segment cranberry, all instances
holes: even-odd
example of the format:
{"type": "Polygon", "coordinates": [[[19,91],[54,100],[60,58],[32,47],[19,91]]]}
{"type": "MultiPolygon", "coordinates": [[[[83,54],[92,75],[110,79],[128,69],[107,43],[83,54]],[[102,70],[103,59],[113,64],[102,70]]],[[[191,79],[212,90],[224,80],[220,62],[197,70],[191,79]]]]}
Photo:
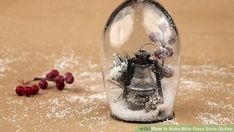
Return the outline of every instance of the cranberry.
{"type": "Polygon", "coordinates": [[[169,27],[168,23],[164,22],[160,25],[159,24],[159,29],[163,32],[165,32],[169,27]]]}
{"type": "Polygon", "coordinates": [[[66,72],[68,73],[65,73],[65,77],[69,76],[73,76],[74,75],[70,72],[66,72]]]}
{"type": "Polygon", "coordinates": [[[34,95],[36,95],[39,91],[39,87],[37,85],[33,85],[31,88],[33,96],[34,95]]]}
{"type": "Polygon", "coordinates": [[[174,74],[173,68],[171,66],[167,66],[167,65],[163,67],[163,73],[164,77],[169,78],[173,76],[174,74]]]}
{"type": "Polygon", "coordinates": [[[66,76],[65,79],[65,80],[67,84],[72,84],[74,82],[74,78],[71,74],[70,76],[66,76]]]}
{"type": "Polygon", "coordinates": [[[15,91],[17,95],[22,96],[23,95],[24,87],[22,86],[17,86],[15,90],[15,91]]]}
{"type": "Polygon", "coordinates": [[[64,83],[64,76],[60,75],[58,75],[55,79],[56,84],[59,83],[57,84],[64,83]]]}
{"type": "Polygon", "coordinates": [[[171,47],[166,47],[166,54],[168,57],[172,57],[174,53],[174,49],[171,47]]]}
{"type": "Polygon", "coordinates": [[[56,86],[58,90],[63,90],[65,86],[65,83],[63,82],[61,83],[56,83],[56,86]]]}
{"type": "Polygon", "coordinates": [[[47,81],[45,80],[40,80],[39,83],[39,87],[42,89],[46,89],[48,85],[47,81]]]}
{"type": "Polygon", "coordinates": [[[51,72],[50,72],[46,74],[46,78],[50,79],[54,77],[53,76],[51,72]]]}
{"type": "Polygon", "coordinates": [[[32,92],[32,91],[31,87],[27,86],[26,86],[23,91],[23,94],[28,97],[31,96],[32,92]]]}
{"type": "Polygon", "coordinates": [[[161,41],[162,35],[160,33],[156,32],[151,32],[149,35],[149,37],[151,41],[156,43],[157,42],[161,41]]]}
{"type": "Polygon", "coordinates": [[[49,73],[51,73],[53,78],[57,77],[59,75],[59,71],[55,69],[54,69],[49,73]]]}
{"type": "Polygon", "coordinates": [[[168,41],[169,44],[174,44],[177,40],[177,39],[175,35],[174,35],[170,36],[170,37],[168,41]]]}
{"type": "Polygon", "coordinates": [[[154,56],[159,59],[163,59],[163,60],[167,57],[165,48],[161,47],[160,47],[156,49],[154,53],[154,56]]]}

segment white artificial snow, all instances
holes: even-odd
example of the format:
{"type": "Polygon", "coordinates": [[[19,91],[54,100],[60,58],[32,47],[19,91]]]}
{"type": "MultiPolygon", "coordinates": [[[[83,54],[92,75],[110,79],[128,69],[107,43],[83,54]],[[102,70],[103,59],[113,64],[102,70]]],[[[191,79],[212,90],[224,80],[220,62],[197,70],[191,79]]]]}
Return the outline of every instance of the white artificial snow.
{"type": "Polygon", "coordinates": [[[192,90],[197,91],[201,91],[202,90],[201,87],[202,89],[202,84],[201,83],[196,81],[183,78],[180,79],[182,85],[185,85],[187,87],[185,88],[190,88],[192,90]]]}
{"type": "Polygon", "coordinates": [[[121,90],[117,91],[118,90],[112,90],[114,91],[110,93],[109,98],[111,109],[112,114],[120,118],[125,120],[136,121],[149,121],[160,120],[166,117],[159,117],[158,114],[160,110],[164,110],[166,112],[166,116],[170,116],[173,112],[174,100],[175,92],[172,92],[176,90],[175,89],[174,85],[167,82],[166,84],[165,81],[162,81],[162,86],[164,98],[164,103],[158,106],[158,109],[154,111],[148,112],[147,113],[144,109],[142,110],[135,111],[128,108],[128,106],[123,98],[121,97],[120,96],[122,92],[121,90]]]}
{"type": "Polygon", "coordinates": [[[207,124],[218,125],[223,124],[232,123],[231,119],[227,117],[223,117],[222,115],[217,113],[218,114],[207,113],[209,112],[206,112],[202,113],[198,113],[198,115],[197,119],[201,120],[203,124],[207,124]]]}

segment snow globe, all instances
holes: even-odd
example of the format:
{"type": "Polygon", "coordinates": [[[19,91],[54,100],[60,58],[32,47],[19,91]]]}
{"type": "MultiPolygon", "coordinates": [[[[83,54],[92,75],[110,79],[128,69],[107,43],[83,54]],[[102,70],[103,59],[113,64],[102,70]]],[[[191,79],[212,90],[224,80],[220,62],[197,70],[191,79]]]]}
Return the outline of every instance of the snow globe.
{"type": "Polygon", "coordinates": [[[171,119],[175,116],[173,109],[179,80],[180,70],[180,43],[179,34],[172,18],[165,8],[159,3],[153,0],[125,0],[120,6],[116,8],[108,20],[104,30],[103,41],[101,49],[101,56],[103,75],[103,81],[107,97],[111,112],[111,116],[116,119],[123,121],[145,123],[158,122],[171,119]]]}

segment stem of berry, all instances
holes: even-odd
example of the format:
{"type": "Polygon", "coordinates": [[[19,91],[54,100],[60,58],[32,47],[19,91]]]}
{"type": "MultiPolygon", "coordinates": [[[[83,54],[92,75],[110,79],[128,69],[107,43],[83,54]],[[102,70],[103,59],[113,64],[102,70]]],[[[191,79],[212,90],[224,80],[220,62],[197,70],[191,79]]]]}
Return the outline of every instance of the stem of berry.
{"type": "Polygon", "coordinates": [[[23,85],[28,85],[33,82],[42,80],[51,81],[55,81],[55,79],[53,78],[43,78],[35,77],[34,79],[26,82],[23,81],[25,80],[18,80],[18,82],[19,82],[23,85]]]}
{"type": "Polygon", "coordinates": [[[36,77],[32,80],[35,81],[45,80],[48,81],[55,81],[55,79],[53,78],[42,78],[36,77]]]}
{"type": "Polygon", "coordinates": [[[23,85],[29,85],[32,81],[33,83],[33,80],[25,82],[23,81],[25,80],[19,80],[17,81],[23,85]]]}
{"type": "Polygon", "coordinates": [[[165,60],[162,60],[162,68],[164,66],[165,60]]]}

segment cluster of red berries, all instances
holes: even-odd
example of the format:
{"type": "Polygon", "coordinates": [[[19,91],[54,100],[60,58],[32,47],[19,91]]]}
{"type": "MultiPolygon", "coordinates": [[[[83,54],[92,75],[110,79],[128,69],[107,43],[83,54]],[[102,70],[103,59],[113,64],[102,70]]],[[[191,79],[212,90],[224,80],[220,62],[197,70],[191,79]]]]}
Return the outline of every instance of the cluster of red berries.
{"type": "Polygon", "coordinates": [[[32,95],[36,95],[39,91],[39,86],[42,89],[47,89],[48,85],[48,81],[54,82],[58,90],[63,90],[65,86],[65,83],[70,84],[72,84],[74,81],[74,77],[71,72],[68,72],[64,74],[64,76],[59,74],[59,71],[54,69],[48,73],[47,73],[45,78],[38,78],[36,77],[31,81],[26,82],[22,81],[21,82],[23,86],[17,86],[15,90],[16,94],[20,96],[24,95],[28,97],[32,95]],[[38,86],[36,85],[29,86],[30,83],[35,81],[39,81],[38,84],[38,86]]]}
{"type": "Polygon", "coordinates": [[[16,94],[20,96],[24,95],[28,97],[32,95],[36,95],[39,91],[39,87],[36,85],[32,85],[31,87],[29,86],[17,86],[15,90],[16,94]]]}

